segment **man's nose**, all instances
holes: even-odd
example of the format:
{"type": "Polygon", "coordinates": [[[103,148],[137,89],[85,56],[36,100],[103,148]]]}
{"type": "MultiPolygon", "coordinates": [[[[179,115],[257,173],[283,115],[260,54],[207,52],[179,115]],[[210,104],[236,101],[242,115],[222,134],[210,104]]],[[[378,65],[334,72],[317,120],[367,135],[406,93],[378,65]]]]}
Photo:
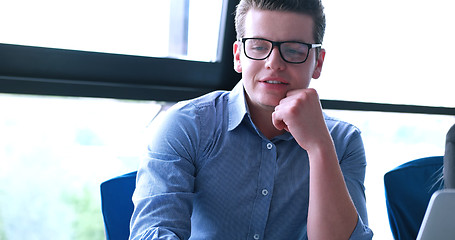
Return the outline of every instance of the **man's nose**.
{"type": "Polygon", "coordinates": [[[287,63],[283,60],[279,51],[279,47],[278,46],[274,46],[269,56],[266,60],[266,66],[268,69],[277,70],[282,70],[285,68],[286,64],[287,63]]]}

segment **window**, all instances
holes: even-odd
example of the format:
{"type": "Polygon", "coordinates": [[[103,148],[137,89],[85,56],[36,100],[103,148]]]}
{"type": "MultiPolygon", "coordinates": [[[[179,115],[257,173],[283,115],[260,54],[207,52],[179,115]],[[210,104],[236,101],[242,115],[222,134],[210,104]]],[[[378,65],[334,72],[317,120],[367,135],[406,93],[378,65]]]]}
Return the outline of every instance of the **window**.
{"type": "Polygon", "coordinates": [[[234,24],[230,14],[235,7],[235,1],[202,0],[133,1],[133,3],[122,1],[48,1],[26,1],[26,9],[22,1],[17,2],[9,1],[0,3],[0,7],[5,14],[0,14],[0,21],[9,23],[0,25],[0,52],[2,56],[0,67],[0,92],[113,98],[170,101],[192,98],[215,89],[231,89],[241,76],[232,69],[232,43],[235,39],[234,24]],[[33,9],[30,14],[27,9],[33,9]]]}
{"type": "Polygon", "coordinates": [[[160,110],[160,104],[148,101],[137,101],[105,99],[39,96],[0,94],[0,104],[2,111],[0,124],[0,239],[28,239],[32,236],[37,239],[104,239],[104,228],[100,206],[100,183],[108,179],[137,169],[145,144],[145,133],[150,122],[160,110]]]}
{"type": "Polygon", "coordinates": [[[217,60],[217,52],[220,24],[216,19],[221,19],[222,7],[222,0],[200,0],[196,1],[184,0],[176,0],[156,1],[140,0],[132,2],[115,0],[116,1],[102,0],[58,1],[54,0],[36,1],[3,1],[0,5],[4,10],[0,16],[0,21],[7,24],[2,24],[0,28],[3,34],[0,38],[0,43],[89,51],[142,56],[155,57],[173,57],[212,62],[217,60]],[[200,9],[211,9],[203,14],[199,13],[200,9]],[[202,36],[205,41],[200,41],[202,36]]]}
{"type": "Polygon", "coordinates": [[[451,12],[455,4],[444,0],[434,0],[429,5],[427,1],[394,0],[376,1],[349,0],[351,1],[324,1],[327,20],[326,36],[323,44],[327,51],[321,78],[311,83],[318,90],[322,98],[326,99],[431,106],[455,107],[452,83],[455,78],[455,73],[452,66],[452,57],[455,53],[455,36],[450,30],[450,23],[455,22],[455,16],[451,12]]]}

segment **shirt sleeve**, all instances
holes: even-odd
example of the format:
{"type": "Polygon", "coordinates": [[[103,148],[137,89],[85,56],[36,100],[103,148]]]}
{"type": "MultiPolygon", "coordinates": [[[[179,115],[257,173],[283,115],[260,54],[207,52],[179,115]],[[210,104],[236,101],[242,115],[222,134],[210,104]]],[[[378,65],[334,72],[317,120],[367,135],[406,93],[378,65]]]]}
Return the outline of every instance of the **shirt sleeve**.
{"type": "Polygon", "coordinates": [[[352,240],[368,240],[372,239],[373,235],[373,233],[369,227],[363,223],[362,219],[359,216],[357,224],[354,230],[349,239],[352,240]]]}
{"type": "Polygon", "coordinates": [[[197,144],[196,115],[189,112],[175,109],[170,109],[160,121],[154,127],[154,131],[149,142],[147,153],[138,170],[136,182],[136,187],[133,197],[134,209],[130,224],[130,240],[149,239],[188,239],[191,232],[191,222],[192,204],[194,196],[194,180],[195,168],[193,162],[196,153],[194,149],[197,144]]]}
{"type": "Polygon", "coordinates": [[[358,213],[358,219],[357,224],[350,238],[352,240],[365,240],[372,239],[373,233],[368,226],[368,219],[367,214],[364,181],[365,177],[366,161],[363,143],[359,129],[354,128],[344,143],[345,145],[343,153],[339,153],[340,165],[349,193],[358,213]]]}

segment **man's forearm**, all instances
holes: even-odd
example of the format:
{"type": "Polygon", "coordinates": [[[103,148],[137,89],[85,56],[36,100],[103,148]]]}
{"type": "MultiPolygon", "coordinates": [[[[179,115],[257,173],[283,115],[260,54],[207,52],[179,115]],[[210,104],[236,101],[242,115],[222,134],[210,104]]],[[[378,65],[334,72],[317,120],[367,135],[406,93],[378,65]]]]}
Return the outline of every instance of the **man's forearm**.
{"type": "Polygon", "coordinates": [[[357,223],[358,215],[354,205],[351,199],[344,180],[338,161],[333,142],[319,148],[308,151],[310,162],[310,179],[308,225],[307,227],[308,237],[311,240],[324,239],[349,239],[357,223]]]}

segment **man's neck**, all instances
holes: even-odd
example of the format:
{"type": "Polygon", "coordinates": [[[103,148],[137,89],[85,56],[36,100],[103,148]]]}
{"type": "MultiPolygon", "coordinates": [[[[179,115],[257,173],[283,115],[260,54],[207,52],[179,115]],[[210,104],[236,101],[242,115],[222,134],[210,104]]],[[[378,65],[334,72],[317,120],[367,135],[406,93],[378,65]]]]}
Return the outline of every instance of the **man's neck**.
{"type": "Polygon", "coordinates": [[[253,122],[257,128],[266,138],[271,139],[275,137],[284,133],[284,130],[279,130],[273,125],[272,120],[272,114],[274,110],[272,107],[267,107],[253,106],[255,105],[249,103],[248,105],[251,118],[253,122]]]}

